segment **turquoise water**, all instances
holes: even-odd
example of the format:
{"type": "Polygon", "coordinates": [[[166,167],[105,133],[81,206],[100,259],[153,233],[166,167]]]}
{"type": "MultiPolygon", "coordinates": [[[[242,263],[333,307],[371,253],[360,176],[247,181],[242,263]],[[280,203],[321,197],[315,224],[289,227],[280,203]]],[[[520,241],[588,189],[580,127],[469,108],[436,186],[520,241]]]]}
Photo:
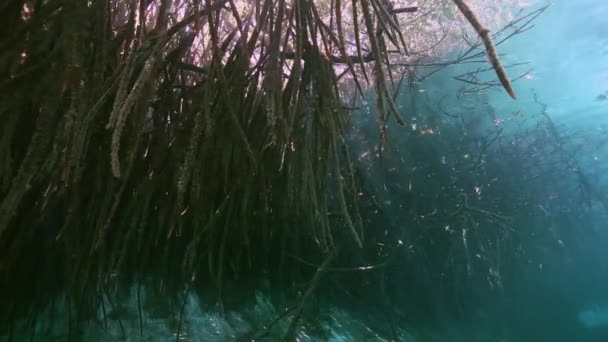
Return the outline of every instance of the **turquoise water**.
{"type": "MultiPolygon", "coordinates": [[[[368,224],[386,225],[386,235],[403,244],[395,260],[380,277],[390,298],[382,299],[376,277],[334,277],[338,283],[361,282],[359,293],[332,296],[327,283],[310,304],[297,337],[297,341],[463,341],[498,342],[555,341],[608,341],[608,2],[601,0],[563,1],[557,1],[535,21],[535,28],[498,47],[505,65],[529,60],[529,65],[507,69],[512,78],[531,68],[530,74],[513,83],[519,100],[513,101],[500,88],[469,95],[461,93],[463,85],[451,77],[472,69],[452,67],[413,87],[413,92],[402,92],[396,100],[406,113],[407,127],[390,125],[391,151],[382,150],[382,162],[378,162],[377,133],[372,101],[353,116],[353,126],[348,135],[354,162],[370,205],[363,215],[368,224]],[[457,221],[433,221],[435,213],[457,210],[457,206],[441,207],[442,193],[454,190],[467,196],[469,209],[479,215],[479,226],[457,221]],[[449,251],[432,247],[436,245],[449,246],[449,251]],[[504,228],[504,235],[492,233],[504,228]]],[[[182,306],[170,305],[149,290],[133,287],[121,300],[104,298],[106,304],[76,329],[82,341],[219,341],[280,340],[288,329],[291,316],[286,311],[298,303],[295,298],[286,298],[270,287],[261,286],[253,297],[222,311],[215,302],[194,291],[183,292],[177,302],[182,306]]],[[[31,331],[36,341],[66,340],[68,322],[65,304],[60,296],[53,307],[40,313],[36,322],[28,333],[14,335],[14,340],[29,340],[31,331]]]]}

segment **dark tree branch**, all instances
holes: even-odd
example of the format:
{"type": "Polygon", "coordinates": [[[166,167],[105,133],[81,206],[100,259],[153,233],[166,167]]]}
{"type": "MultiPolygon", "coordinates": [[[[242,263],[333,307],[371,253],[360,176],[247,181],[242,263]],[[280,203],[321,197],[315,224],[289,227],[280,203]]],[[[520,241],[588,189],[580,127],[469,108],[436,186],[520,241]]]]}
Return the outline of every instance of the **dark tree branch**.
{"type": "Polygon", "coordinates": [[[418,7],[416,6],[412,6],[414,7],[409,7],[393,9],[390,11],[392,14],[409,13],[413,13],[418,11],[418,7]]]}

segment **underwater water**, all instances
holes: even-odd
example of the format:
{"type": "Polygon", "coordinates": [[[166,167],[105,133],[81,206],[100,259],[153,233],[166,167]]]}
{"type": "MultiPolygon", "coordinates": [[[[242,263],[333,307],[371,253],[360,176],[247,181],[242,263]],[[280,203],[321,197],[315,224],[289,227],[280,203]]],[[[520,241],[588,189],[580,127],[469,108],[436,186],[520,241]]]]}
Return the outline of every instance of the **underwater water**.
{"type": "MultiPolygon", "coordinates": [[[[608,193],[607,161],[608,149],[605,143],[608,124],[608,104],[606,97],[608,86],[608,26],[605,18],[608,13],[608,3],[601,1],[555,1],[553,6],[544,17],[540,18],[535,29],[530,34],[508,46],[514,57],[531,60],[534,64],[532,78],[515,86],[521,94],[532,88],[547,105],[547,113],[562,130],[589,137],[578,142],[580,147],[574,157],[578,163],[576,167],[594,174],[596,190],[603,194],[608,193]]],[[[520,309],[512,314],[519,315],[521,334],[530,340],[559,341],[608,341],[608,268],[606,262],[608,247],[608,230],[605,204],[596,203],[595,207],[588,210],[570,225],[576,225],[576,235],[564,241],[564,253],[547,258],[537,263],[554,264],[553,269],[539,268],[529,282],[522,282],[518,291],[521,298],[520,309]]],[[[559,197],[573,196],[571,193],[557,193],[559,197]]],[[[576,202],[563,210],[575,209],[576,202]]]]}
{"type": "MultiPolygon", "coordinates": [[[[127,299],[114,307],[108,304],[105,313],[101,307],[94,317],[80,326],[76,334],[79,340],[97,342],[121,340],[132,341],[267,341],[282,340],[284,333],[289,327],[289,320],[274,320],[284,316],[287,308],[276,305],[276,301],[265,291],[257,292],[251,300],[235,309],[222,312],[213,304],[193,293],[185,294],[182,307],[176,308],[142,291],[137,296],[137,286],[133,286],[127,296],[127,299]],[[141,315],[137,313],[138,303],[137,297],[141,299],[141,315]]],[[[359,341],[389,341],[392,339],[374,330],[368,325],[374,320],[356,314],[329,303],[324,303],[322,313],[314,320],[304,322],[297,334],[297,341],[359,341]]],[[[48,341],[61,341],[67,339],[67,325],[64,303],[59,300],[55,307],[41,313],[36,327],[32,332],[22,335],[16,334],[13,339],[19,341],[28,341],[33,335],[37,339],[48,341]]],[[[419,336],[405,327],[397,327],[395,332],[400,339],[406,341],[417,341],[419,336]]]]}
{"type": "MultiPolygon", "coordinates": [[[[478,274],[477,281],[488,285],[489,290],[466,285],[455,295],[450,284],[439,284],[445,272],[409,271],[401,279],[399,267],[408,268],[408,257],[428,259],[430,265],[441,264],[432,256],[410,253],[389,270],[396,275],[387,281],[393,298],[391,319],[382,315],[381,305],[365,302],[354,304],[343,298],[322,297],[307,305],[314,307],[304,318],[297,335],[297,341],[367,341],[446,342],[608,341],[608,2],[604,0],[557,1],[536,20],[534,28],[499,47],[505,64],[529,61],[529,65],[509,69],[514,75],[532,68],[532,72],[513,83],[518,100],[512,101],[500,88],[474,95],[459,92],[463,85],[451,77],[467,71],[466,65],[449,68],[415,86],[415,95],[405,94],[396,101],[409,114],[407,127],[391,125],[389,129],[392,152],[386,152],[382,163],[377,163],[377,135],[372,103],[353,115],[353,126],[348,136],[356,167],[363,179],[365,191],[378,206],[373,215],[382,216],[383,224],[393,228],[414,224],[400,205],[422,197],[405,198],[403,193],[434,187],[440,192],[452,186],[471,192],[471,208],[487,214],[494,205],[494,198],[504,198],[509,187],[538,198],[536,202],[514,203],[513,208],[530,208],[519,217],[511,217],[515,237],[500,245],[498,240],[478,243],[483,247],[472,247],[474,238],[485,239],[470,233],[475,228],[441,223],[438,231],[457,237],[459,251],[465,255],[467,275],[478,274]],[[540,122],[556,130],[558,137],[549,135],[536,146],[526,145],[530,158],[518,158],[516,145],[527,139],[525,134],[538,128],[540,122]],[[455,170],[468,162],[477,167],[492,160],[502,167],[497,170],[483,170],[487,180],[459,182],[455,170]],[[446,138],[463,129],[472,137],[496,134],[496,143],[481,147],[478,142],[456,145],[464,140],[446,138]],[[422,168],[431,167],[451,183],[412,183],[422,168]],[[545,174],[547,167],[533,169],[513,161],[528,160],[560,164],[560,172],[545,174]],[[514,258],[509,272],[501,273],[499,268],[512,260],[494,260],[492,252],[485,253],[484,244],[514,258]],[[430,137],[445,137],[447,142],[428,149],[426,140],[430,137]],[[429,155],[435,156],[431,165],[410,163],[429,155]],[[415,138],[403,138],[402,130],[421,133],[415,138]],[[511,175],[509,186],[500,186],[504,175],[511,175]],[[440,113],[435,119],[428,112],[440,113]]],[[[20,322],[25,326],[33,326],[29,334],[14,333],[12,340],[63,341],[69,329],[76,329],[81,341],[270,341],[281,340],[289,328],[290,310],[298,301],[283,298],[262,285],[253,297],[225,310],[194,291],[181,293],[181,307],[174,307],[144,288],[133,286],[120,303],[104,297],[105,303],[78,327],[71,327],[63,296],[38,315],[35,322],[20,322]]],[[[496,211],[494,220],[480,226],[482,230],[502,223],[503,213],[496,211]]],[[[417,236],[404,236],[405,247],[413,250],[417,236]]],[[[432,216],[436,207],[428,206],[428,216],[432,216]]],[[[373,294],[373,284],[364,290],[373,294]]],[[[453,255],[446,251],[446,261],[453,255]]]]}
{"type": "MultiPolygon", "coordinates": [[[[518,100],[513,102],[500,88],[489,92],[486,99],[453,95],[455,87],[446,75],[438,75],[419,85],[419,92],[436,105],[427,106],[451,116],[462,116],[484,111],[491,113],[491,119],[478,125],[480,131],[499,130],[503,133],[532,130],[538,123],[534,115],[539,113],[550,120],[561,136],[559,148],[538,152],[541,159],[554,157],[566,150],[572,159],[562,162],[574,173],[587,174],[594,182],[588,187],[599,196],[587,203],[578,198],[581,178],[538,174],[534,177],[547,188],[553,188],[533,216],[552,216],[558,213],[546,210],[551,203],[564,202],[553,209],[563,213],[580,212],[568,218],[564,217],[557,222],[540,224],[552,231],[551,236],[540,237],[538,231],[522,227],[522,240],[532,241],[538,250],[524,257],[526,265],[510,276],[516,278],[503,286],[503,301],[488,299],[479,314],[483,319],[470,315],[456,325],[469,334],[464,340],[475,341],[608,341],[608,208],[606,198],[608,191],[608,37],[608,3],[604,1],[556,1],[535,23],[534,29],[500,46],[505,64],[527,61],[532,63],[510,72],[512,76],[533,69],[513,84],[518,100]],[[495,337],[475,337],[474,331],[480,332],[485,330],[495,331],[495,337]],[[437,105],[437,99],[442,99],[441,105],[437,105]]],[[[396,165],[392,176],[373,166],[368,166],[367,177],[376,178],[375,188],[386,187],[387,180],[399,178],[404,169],[396,165]]],[[[452,150],[447,150],[438,162],[448,166],[457,164],[452,150]]],[[[532,172],[525,165],[514,163],[504,172],[532,172]]],[[[442,329],[446,333],[438,341],[456,341],[462,338],[446,329],[442,329]]],[[[421,124],[422,113],[410,129],[429,132],[429,125],[421,124]]],[[[379,202],[391,205],[396,199],[384,191],[378,197],[379,202]]],[[[366,150],[373,150],[373,142],[355,147],[367,159],[366,150]]],[[[467,66],[460,66],[449,72],[458,75],[468,71],[467,66]]],[[[398,141],[399,128],[389,127],[390,136],[398,141]]],[[[412,107],[409,100],[401,102],[402,108],[423,108],[424,104],[412,107]]],[[[523,225],[535,226],[534,217],[523,219],[523,225]]],[[[489,195],[483,199],[481,194],[479,203],[489,202],[489,195]]],[[[515,186],[527,187],[529,183],[523,181],[515,186]]],[[[411,146],[412,141],[402,141],[402,146],[411,146]]],[[[481,185],[474,188],[482,193],[485,188],[481,185]]],[[[393,217],[397,217],[400,207],[394,209],[393,217]]],[[[501,150],[494,150],[500,159],[501,150]]],[[[516,137],[509,143],[518,144],[516,137]]],[[[470,155],[463,152],[464,159],[470,155]]]]}
{"type": "MultiPolygon", "coordinates": [[[[608,29],[606,18],[608,11],[608,2],[587,0],[574,2],[566,1],[555,1],[547,13],[539,18],[535,28],[522,38],[508,43],[504,46],[511,58],[529,60],[535,65],[530,78],[516,85],[517,91],[524,94],[532,89],[545,104],[547,113],[562,131],[588,137],[575,143],[573,137],[571,143],[580,145],[574,157],[577,161],[577,167],[586,172],[594,174],[596,190],[604,194],[608,193],[608,178],[606,174],[608,162],[608,149],[605,144],[608,122],[608,29]]],[[[536,262],[556,265],[550,270],[545,267],[539,269],[529,282],[521,282],[518,292],[521,298],[520,311],[513,313],[520,316],[521,324],[518,328],[526,331],[520,335],[533,339],[548,341],[608,341],[608,268],[606,264],[608,248],[608,237],[606,208],[597,203],[571,224],[577,226],[575,235],[564,241],[564,253],[536,262]]],[[[530,99],[524,99],[522,106],[531,105],[530,99]]],[[[500,107],[502,103],[496,96],[493,101],[500,107]]],[[[572,193],[557,193],[558,196],[572,196],[572,193]]],[[[565,209],[575,209],[574,205],[583,203],[578,202],[565,209]]]]}

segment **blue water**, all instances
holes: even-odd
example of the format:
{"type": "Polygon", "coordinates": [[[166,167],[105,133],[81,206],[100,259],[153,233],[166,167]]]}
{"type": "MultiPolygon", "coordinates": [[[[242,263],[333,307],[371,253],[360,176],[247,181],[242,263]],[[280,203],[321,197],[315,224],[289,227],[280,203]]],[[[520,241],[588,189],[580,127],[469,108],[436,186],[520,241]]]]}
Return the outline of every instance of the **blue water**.
{"type": "MultiPolygon", "coordinates": [[[[507,69],[511,79],[532,68],[530,75],[516,81],[513,86],[518,98],[515,102],[500,88],[488,90],[481,94],[456,96],[463,84],[451,78],[468,70],[464,65],[450,68],[416,85],[416,105],[405,92],[396,101],[408,114],[406,128],[391,125],[389,129],[393,153],[386,155],[383,164],[375,162],[377,143],[376,120],[363,110],[354,115],[354,126],[349,135],[354,160],[364,178],[366,190],[382,208],[383,222],[393,228],[412,223],[399,205],[403,199],[400,192],[385,190],[388,185],[400,182],[400,191],[418,190],[409,180],[418,172],[400,158],[417,158],[415,154],[405,156],[407,148],[421,141],[402,137],[404,130],[428,133],[430,128],[458,126],[461,119],[482,118],[470,134],[481,134],[504,126],[504,136],[536,127],[538,120],[550,118],[564,141],[561,146],[570,156],[570,173],[560,173],[557,178],[541,174],[536,179],[544,197],[529,205],[535,208],[535,215],[518,221],[528,223],[516,227],[518,242],[530,249],[518,256],[516,271],[504,275],[492,268],[484,276],[492,291],[467,288],[466,300],[475,304],[460,316],[448,311],[454,300],[444,293],[435,296],[431,290],[416,302],[416,295],[399,297],[398,274],[393,279],[393,307],[396,323],[393,334],[388,334],[384,317],[369,318],[361,307],[349,311],[343,304],[324,301],[315,302],[325,314],[306,322],[298,335],[299,341],[387,341],[396,340],[411,342],[439,341],[520,342],[534,341],[593,342],[608,341],[608,206],[604,206],[599,198],[608,196],[608,0],[556,0],[536,21],[533,29],[498,46],[504,64],[531,62],[526,65],[507,69]],[[581,184],[576,170],[582,170],[589,180],[594,194],[585,201],[578,197],[581,184]],[[429,111],[449,113],[441,116],[442,124],[430,123],[424,113],[429,111]],[[434,323],[422,324],[415,319],[416,310],[428,312],[434,323]],[[540,228],[535,220],[551,223],[540,228]],[[384,333],[378,333],[378,326],[384,326],[384,333]]],[[[221,315],[213,303],[207,303],[197,294],[188,293],[184,303],[180,337],[176,336],[179,310],[158,316],[143,310],[145,328],[141,336],[135,289],[123,304],[128,309],[114,319],[107,320],[100,307],[96,322],[84,325],[83,341],[109,341],[122,339],[141,341],[188,340],[193,341],[231,341],[254,330],[260,330],[286,309],[275,301],[271,290],[258,292],[253,300],[221,315]]],[[[65,313],[60,302],[55,310],[43,312],[38,326],[39,334],[59,340],[65,337],[65,313]]],[[[434,165],[448,174],[453,167],[473,158],[466,149],[461,152],[450,150],[438,155],[434,165]]],[[[403,287],[425,290],[438,287],[438,280],[429,274],[412,272],[415,276],[402,278],[403,287]]],[[[479,194],[476,205],[491,208],[491,197],[506,195],[493,193],[491,185],[473,183],[465,191],[479,194]]],[[[278,340],[289,323],[281,320],[265,340],[278,340]]],[[[511,169],[500,172],[530,174],[524,165],[510,165],[511,169]]],[[[401,268],[391,268],[392,274],[406,273],[409,254],[404,255],[401,268]]],[[[482,259],[486,256],[471,252],[466,260],[482,259]]],[[[456,233],[468,248],[465,229],[456,233]]],[[[449,234],[457,224],[439,227],[449,234]]],[[[529,11],[546,4],[540,2],[525,10],[529,11]]],[[[406,245],[415,237],[403,236],[406,245]]],[[[499,150],[488,150],[488,154],[500,154],[499,150]]],[[[540,155],[540,159],[552,159],[550,155],[540,155]]],[[[367,111],[374,112],[370,100],[367,111]]],[[[425,187],[437,186],[429,180],[425,187]]],[[[518,249],[518,243],[505,248],[518,249]]]]}
{"type": "MultiPolygon", "coordinates": [[[[498,46],[504,66],[525,61],[529,64],[506,69],[512,80],[531,69],[528,75],[513,82],[517,100],[513,101],[502,88],[489,89],[481,93],[457,94],[466,84],[451,81],[451,77],[473,70],[478,66],[461,65],[437,74],[416,86],[419,93],[415,101],[406,95],[398,98],[399,106],[409,112],[410,130],[426,131],[434,125],[423,118],[430,112],[438,110],[455,119],[440,118],[454,125],[460,125],[460,118],[470,126],[476,114],[481,118],[471,135],[503,129],[504,143],[518,144],[516,132],[533,131],[542,120],[551,120],[561,142],[552,150],[537,145],[536,160],[548,160],[562,153],[569,156],[558,163],[566,171],[556,176],[546,173],[537,174],[538,202],[528,204],[538,208],[535,214],[521,223],[518,229],[522,243],[531,247],[522,258],[525,264],[505,282],[502,295],[483,300],[479,317],[465,315],[470,325],[460,322],[457,328],[470,334],[469,340],[490,341],[608,341],[608,177],[608,2],[599,0],[555,1],[534,23],[534,28],[498,46]],[[580,198],[582,178],[591,180],[586,193],[595,193],[594,198],[588,201],[580,198]],[[473,331],[496,330],[494,337],[473,338],[473,331]],[[553,210],[545,211],[547,205],[553,205],[553,210]],[[541,224],[545,217],[555,217],[541,224]]],[[[416,174],[408,160],[391,160],[390,152],[386,152],[386,164],[390,164],[391,172],[385,172],[379,167],[366,164],[375,147],[373,139],[365,143],[357,144],[366,133],[360,131],[354,141],[362,163],[367,165],[370,188],[387,188],[387,182],[400,180],[407,184],[407,176],[416,174]]],[[[402,128],[391,126],[388,133],[395,142],[392,155],[400,155],[418,141],[402,137],[402,128]]],[[[388,204],[385,209],[398,225],[401,208],[389,206],[397,200],[396,192],[378,191],[377,202],[388,204]]],[[[438,161],[448,169],[471,156],[465,149],[459,157],[458,150],[448,148],[438,161]]],[[[506,173],[533,172],[525,165],[509,164],[506,173]]],[[[476,184],[475,190],[481,192],[479,205],[490,205],[491,197],[482,198],[487,184],[476,184]]],[[[441,340],[458,341],[458,334],[449,329],[441,329],[448,332],[441,340]]],[[[525,189],[533,186],[523,181],[512,191],[537,191],[525,189]]],[[[540,2],[525,9],[531,11],[548,3],[540,2]]],[[[496,76],[490,71],[481,76],[489,80],[496,76]]],[[[365,115],[357,119],[369,124],[365,115]]],[[[540,143],[546,147],[553,137],[540,143]]]]}
{"type": "MultiPolygon", "coordinates": [[[[571,133],[570,143],[577,146],[576,160],[578,167],[593,175],[594,186],[598,192],[608,194],[608,147],[605,142],[608,134],[608,72],[608,2],[600,0],[566,1],[552,1],[551,7],[538,18],[533,29],[501,46],[504,64],[527,61],[532,64],[510,71],[512,77],[532,67],[531,75],[515,82],[514,87],[519,99],[513,102],[501,91],[489,92],[489,104],[502,119],[509,120],[509,113],[520,111],[526,113],[539,108],[534,99],[534,95],[546,105],[546,112],[562,132],[571,133]]],[[[511,313],[515,318],[511,329],[520,330],[513,340],[562,341],[608,341],[608,225],[606,208],[596,202],[595,207],[568,224],[575,226],[571,237],[562,237],[563,252],[536,259],[531,258],[529,273],[522,273],[514,295],[516,306],[511,313]],[[580,327],[575,327],[574,321],[578,321],[580,327]]],[[[575,196],[574,193],[557,193],[561,197],[575,196]]],[[[568,188],[556,183],[556,189],[568,188]]],[[[561,182],[572,181],[564,178],[561,182]]]]}
{"type": "MultiPolygon", "coordinates": [[[[534,87],[541,99],[548,104],[551,115],[554,120],[568,124],[573,128],[591,128],[604,127],[608,122],[606,114],[606,102],[597,100],[599,95],[605,94],[608,89],[608,27],[607,23],[608,3],[599,0],[565,1],[551,1],[551,7],[535,21],[535,27],[519,38],[508,41],[501,48],[507,55],[505,59],[506,64],[517,61],[529,61],[533,70],[531,74],[532,78],[517,82],[515,86],[517,92],[525,96],[526,90],[534,87]]],[[[493,104],[500,105],[502,96],[498,95],[493,98],[493,104]]]]}

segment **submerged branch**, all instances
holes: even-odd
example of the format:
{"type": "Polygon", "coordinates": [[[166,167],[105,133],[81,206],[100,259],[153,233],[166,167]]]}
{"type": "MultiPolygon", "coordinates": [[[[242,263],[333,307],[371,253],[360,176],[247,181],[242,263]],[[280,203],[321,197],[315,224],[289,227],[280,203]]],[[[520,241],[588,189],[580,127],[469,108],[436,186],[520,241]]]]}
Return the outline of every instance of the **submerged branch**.
{"type": "Polygon", "coordinates": [[[462,0],[453,0],[459,9],[471,24],[482,39],[484,43],[488,57],[502,85],[510,96],[514,99],[516,99],[516,97],[508,77],[499,59],[491,39],[490,32],[487,28],[483,27],[476,16],[466,3],[462,0]]]}
{"type": "Polygon", "coordinates": [[[302,296],[299,303],[295,309],[295,313],[287,332],[285,339],[287,341],[296,341],[296,336],[299,329],[300,322],[303,310],[305,305],[312,295],[319,283],[322,277],[326,272],[328,267],[334,259],[336,253],[337,252],[333,251],[326,257],[324,262],[320,265],[315,274],[311,280],[306,291],[302,296]]]}

